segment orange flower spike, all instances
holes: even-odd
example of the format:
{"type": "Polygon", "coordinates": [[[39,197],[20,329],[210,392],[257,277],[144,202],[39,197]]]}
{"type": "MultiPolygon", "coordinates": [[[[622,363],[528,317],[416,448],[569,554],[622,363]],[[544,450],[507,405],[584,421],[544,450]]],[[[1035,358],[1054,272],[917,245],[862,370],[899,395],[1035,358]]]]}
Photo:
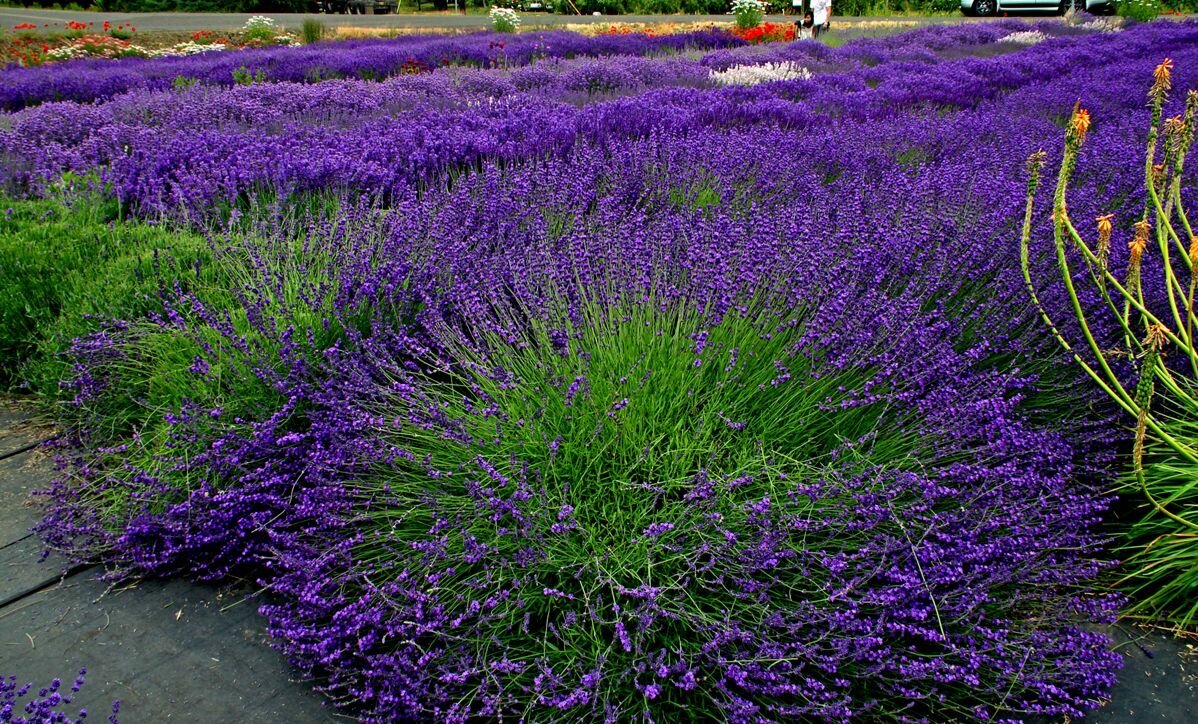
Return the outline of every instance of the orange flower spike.
{"type": "Polygon", "coordinates": [[[1146,250],[1150,228],[1147,220],[1141,220],[1134,225],[1135,231],[1133,239],[1129,244],[1129,248],[1131,255],[1131,265],[1138,268],[1143,255],[1146,250]]]}
{"type": "Polygon", "coordinates": [[[1091,125],[1091,118],[1089,112],[1085,109],[1080,107],[1080,102],[1075,105],[1069,124],[1067,131],[1067,141],[1079,146],[1084,140],[1087,133],[1091,125]]]}
{"type": "Polygon", "coordinates": [[[1108,244],[1112,233],[1113,227],[1111,220],[1113,218],[1113,214],[1107,214],[1096,218],[1098,228],[1099,240],[1106,239],[1108,244]]]}
{"type": "Polygon", "coordinates": [[[1153,74],[1154,80],[1156,84],[1165,86],[1166,90],[1171,85],[1171,73],[1173,66],[1173,61],[1167,57],[1154,69],[1153,74]]]}
{"type": "Polygon", "coordinates": [[[1148,326],[1145,342],[1147,346],[1159,352],[1168,343],[1167,328],[1163,325],[1154,323],[1148,326]]]}
{"type": "Polygon", "coordinates": [[[1189,248],[1189,259],[1191,267],[1191,271],[1192,275],[1198,274],[1198,236],[1191,236],[1189,248]]]}
{"type": "Polygon", "coordinates": [[[1153,74],[1154,82],[1149,91],[1148,95],[1155,105],[1162,102],[1165,96],[1171,87],[1171,74],[1173,63],[1171,59],[1166,58],[1154,69],[1153,74]]]}

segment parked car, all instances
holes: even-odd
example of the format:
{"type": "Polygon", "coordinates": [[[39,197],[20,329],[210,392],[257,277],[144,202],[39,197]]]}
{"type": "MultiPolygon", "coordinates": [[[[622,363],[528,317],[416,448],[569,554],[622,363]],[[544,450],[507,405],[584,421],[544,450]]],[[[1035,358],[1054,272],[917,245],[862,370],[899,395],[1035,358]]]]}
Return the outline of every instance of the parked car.
{"type": "Polygon", "coordinates": [[[1115,11],[1115,0],[960,0],[962,12],[967,15],[990,16],[1000,13],[1027,11],[1043,11],[1063,13],[1069,9],[1082,10],[1095,14],[1107,14],[1115,11]]]}
{"type": "Polygon", "coordinates": [[[388,14],[396,12],[398,0],[316,0],[316,12],[331,14],[337,13],[366,14],[369,10],[376,14],[388,14]]]}

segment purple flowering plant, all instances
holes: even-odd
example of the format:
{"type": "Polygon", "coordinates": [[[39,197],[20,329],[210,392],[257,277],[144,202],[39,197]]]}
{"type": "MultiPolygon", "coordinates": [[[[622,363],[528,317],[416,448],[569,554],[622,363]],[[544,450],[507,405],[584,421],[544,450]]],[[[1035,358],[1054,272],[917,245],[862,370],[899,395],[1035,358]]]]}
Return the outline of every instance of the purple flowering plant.
{"type": "Polygon", "coordinates": [[[562,289],[533,296],[574,302],[529,309],[523,299],[494,298],[462,327],[440,329],[438,354],[375,372],[390,383],[364,408],[376,420],[377,462],[347,484],[354,497],[352,537],[332,536],[315,563],[293,560],[277,585],[283,602],[267,607],[274,635],[327,682],[330,694],[364,701],[371,721],[424,716],[453,721],[525,711],[572,719],[669,721],[681,716],[741,721],[912,715],[995,716],[1080,712],[1109,684],[1118,660],[1099,635],[1041,625],[1048,618],[1103,615],[1114,599],[1079,597],[1058,583],[1092,577],[1100,565],[1074,557],[1063,566],[1056,545],[1033,542],[1063,515],[1085,521],[1104,506],[1066,493],[1026,423],[1010,404],[981,391],[997,380],[966,365],[953,374],[957,404],[947,409],[935,364],[919,373],[904,362],[885,369],[893,339],[879,333],[870,344],[837,350],[812,332],[814,299],[798,301],[767,277],[759,294],[737,298],[724,311],[616,284],[562,289]],[[1003,416],[1011,441],[999,445],[961,435],[996,412],[1003,416]],[[1021,467],[1019,491],[993,483],[1021,467]]]}
{"type": "MultiPolygon", "coordinates": [[[[17,676],[0,676],[0,722],[7,724],[41,724],[58,723],[82,724],[88,716],[87,710],[82,708],[74,719],[59,708],[72,704],[74,695],[84,686],[87,669],[82,668],[67,691],[63,691],[61,679],[53,679],[49,685],[35,690],[31,682],[19,686],[17,676]]],[[[120,702],[114,700],[108,722],[118,724],[120,702]]]]}

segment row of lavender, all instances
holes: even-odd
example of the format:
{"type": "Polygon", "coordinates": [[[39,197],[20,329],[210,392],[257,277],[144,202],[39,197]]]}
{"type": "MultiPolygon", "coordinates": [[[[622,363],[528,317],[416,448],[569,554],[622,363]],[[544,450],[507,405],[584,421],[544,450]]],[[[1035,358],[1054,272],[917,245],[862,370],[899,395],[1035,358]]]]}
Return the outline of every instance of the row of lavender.
{"type": "MultiPolygon", "coordinates": [[[[1057,364],[1022,291],[1016,241],[1027,154],[1055,143],[1077,98],[1099,118],[1078,170],[1076,218],[1110,211],[1129,227],[1138,179],[1141,82],[1166,52],[1178,61],[1178,85],[1196,81],[1198,27],[1150,25],[1109,37],[1061,38],[992,59],[895,61],[748,89],[653,90],[576,107],[541,96],[545,113],[563,114],[563,146],[538,146],[532,134],[465,156],[449,142],[409,147],[441,164],[388,176],[386,162],[358,177],[348,155],[362,137],[340,131],[384,86],[328,83],[310,90],[323,106],[307,137],[287,114],[260,126],[248,114],[222,130],[246,145],[267,126],[296,136],[291,165],[307,182],[255,174],[230,151],[191,166],[141,165],[142,196],[108,177],[135,208],[175,211],[250,190],[389,189],[388,207],[345,200],[337,210],[295,219],[291,205],[266,210],[215,245],[234,292],[183,285],[165,291],[162,315],[116,323],[77,344],[76,426],[85,451],[51,494],[55,508],[41,532],[61,547],[145,573],[213,578],[250,572],[275,594],[266,610],[279,643],[333,700],[379,721],[520,715],[546,719],[673,720],[683,716],[732,720],[1076,716],[1101,700],[1120,660],[1079,622],[1108,615],[1117,600],[1094,592],[1111,432],[1095,423],[1069,367],[1057,364]],[[466,162],[477,168],[445,185],[434,172],[466,162]]],[[[179,130],[108,131],[135,157],[151,142],[200,152],[220,136],[185,126],[186,94],[26,111],[13,129],[31,147],[81,119],[129,108],[179,130]]],[[[85,132],[72,140],[70,169],[121,163],[85,132]]],[[[279,91],[270,85],[208,97],[218,114],[279,91]]],[[[518,111],[499,100],[494,112],[471,111],[479,135],[518,111]]],[[[512,82],[504,70],[466,76],[483,89],[512,82]]],[[[446,118],[421,105],[404,122],[446,118]]],[[[450,103],[494,98],[484,90],[450,103]]]]}
{"type": "Polygon", "coordinates": [[[244,71],[247,77],[272,82],[310,83],[339,78],[380,80],[391,76],[422,72],[442,66],[503,67],[522,66],[543,58],[599,57],[615,55],[652,55],[738,46],[745,42],[726,32],[714,30],[652,37],[641,34],[587,37],[571,32],[543,32],[512,35],[486,32],[460,36],[409,36],[386,40],[360,40],[308,46],[249,49],[236,53],[217,53],[158,59],[82,60],[50,66],[16,67],[0,71],[0,109],[13,110],[52,101],[88,102],[107,99],[123,93],[170,89],[179,78],[222,88],[234,85],[234,71],[244,71]]]}
{"type": "MultiPolygon", "coordinates": [[[[327,82],[309,86],[272,83],[228,90],[133,94],[93,107],[57,104],[12,115],[10,131],[0,130],[0,150],[15,158],[2,181],[17,193],[58,179],[65,170],[83,174],[100,167],[102,180],[129,207],[141,213],[199,212],[261,192],[286,194],[332,188],[400,196],[450,170],[492,159],[509,161],[566,153],[578,140],[605,143],[661,132],[769,124],[798,129],[818,126],[828,117],[870,118],[920,106],[967,107],[1021,85],[1068,72],[1069,64],[1051,66],[1034,53],[1020,53],[1015,59],[966,57],[943,63],[925,46],[928,30],[904,38],[867,41],[835,49],[812,43],[795,43],[778,50],[756,48],[713,54],[700,60],[628,58],[545,61],[510,71],[453,69],[381,83],[327,82]],[[743,65],[782,62],[816,73],[818,77],[750,88],[713,88],[712,73],[743,65]]],[[[992,47],[986,54],[1012,52],[1020,46],[995,42],[1027,26],[1017,22],[943,29],[935,50],[949,55],[992,47]]],[[[1064,48],[1042,50],[1096,66],[1115,61],[1108,48],[1117,40],[1085,32],[1064,48]]],[[[1071,29],[1059,24],[1041,24],[1059,35],[1071,29]]]]}
{"type": "MultiPolygon", "coordinates": [[[[746,47],[744,41],[725,31],[713,30],[653,37],[638,34],[586,37],[570,32],[542,32],[513,35],[484,33],[453,37],[411,36],[388,40],[363,40],[311,46],[249,50],[234,54],[197,55],[183,58],[127,59],[116,62],[85,60],[50,67],[12,68],[1,72],[0,109],[13,110],[52,101],[88,102],[108,99],[127,92],[169,89],[180,79],[223,88],[234,84],[234,71],[243,70],[246,76],[273,82],[313,83],[333,79],[382,79],[449,66],[518,68],[546,58],[667,55],[684,52],[746,47]]],[[[902,36],[859,41],[830,54],[844,62],[874,64],[898,52],[938,53],[958,47],[991,42],[1019,27],[1006,21],[931,31],[921,29],[902,36]]]]}

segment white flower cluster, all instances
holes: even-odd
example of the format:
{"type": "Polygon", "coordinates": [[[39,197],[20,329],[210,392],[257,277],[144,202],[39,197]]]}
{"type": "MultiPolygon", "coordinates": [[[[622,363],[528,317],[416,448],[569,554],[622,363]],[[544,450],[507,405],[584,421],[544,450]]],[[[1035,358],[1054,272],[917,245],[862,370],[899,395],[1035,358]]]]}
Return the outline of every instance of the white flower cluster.
{"type": "Polygon", "coordinates": [[[490,11],[490,17],[492,21],[494,29],[501,32],[515,32],[521,23],[521,19],[518,13],[514,10],[509,8],[493,7],[490,11]]]}
{"type": "Polygon", "coordinates": [[[1032,30],[1030,31],[1021,31],[1011,33],[999,39],[997,42],[1002,43],[1010,43],[1024,45],[1033,45],[1047,40],[1048,36],[1039,31],[1032,30]]]}
{"type": "Polygon", "coordinates": [[[274,20],[265,16],[258,15],[248,18],[243,27],[243,31],[262,30],[277,30],[278,27],[274,20]]]}
{"type": "Polygon", "coordinates": [[[1098,17],[1086,23],[1079,25],[1078,27],[1096,32],[1112,33],[1121,31],[1124,18],[1116,16],[1110,17],[1098,17]]]}
{"type": "Polygon", "coordinates": [[[731,6],[731,11],[734,15],[746,12],[760,12],[764,13],[766,9],[766,3],[756,0],[734,0],[731,6]]]}
{"type": "Polygon", "coordinates": [[[792,62],[767,63],[758,65],[740,65],[731,67],[723,71],[711,71],[710,76],[712,81],[719,85],[754,85],[765,82],[784,80],[809,79],[812,75],[809,70],[792,62]]]}
{"type": "Polygon", "coordinates": [[[87,54],[83,47],[73,44],[64,46],[52,48],[45,53],[49,57],[58,60],[72,59],[82,57],[87,54]]]}
{"type": "Polygon", "coordinates": [[[66,60],[84,57],[90,57],[113,58],[123,56],[146,56],[148,52],[144,49],[121,40],[107,36],[88,35],[73,41],[67,45],[53,48],[46,51],[46,56],[55,60],[66,60]]]}
{"type": "MultiPolygon", "coordinates": [[[[1063,18],[1064,24],[1096,32],[1120,32],[1126,18],[1119,16],[1097,17],[1087,12],[1075,10],[1071,8],[1065,12],[1063,18]]],[[[1125,0],[1130,4],[1135,4],[1136,0],[1125,0]]]]}
{"type": "Polygon", "coordinates": [[[190,41],[186,41],[172,46],[147,52],[150,57],[178,57],[201,54],[201,53],[227,50],[227,45],[220,43],[201,44],[190,41]]]}

